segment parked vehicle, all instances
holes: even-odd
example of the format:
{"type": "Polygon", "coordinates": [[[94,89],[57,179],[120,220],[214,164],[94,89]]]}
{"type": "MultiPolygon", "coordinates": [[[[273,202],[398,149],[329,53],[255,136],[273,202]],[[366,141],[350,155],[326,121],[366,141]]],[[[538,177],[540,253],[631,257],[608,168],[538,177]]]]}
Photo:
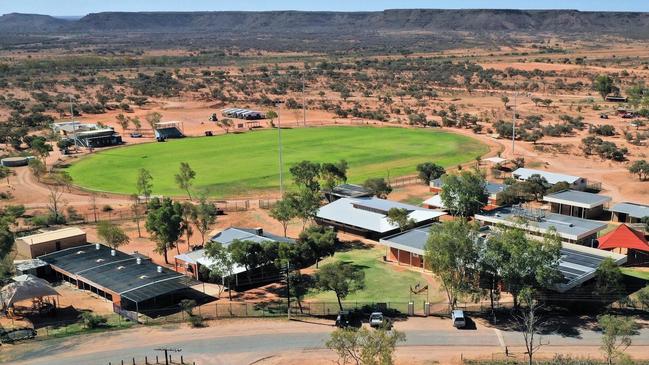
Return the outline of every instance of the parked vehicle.
{"type": "Polygon", "coordinates": [[[608,115],[604,113],[602,113],[601,115],[600,113],[600,118],[603,119],[609,119],[608,115]]]}
{"type": "Polygon", "coordinates": [[[384,316],[382,312],[374,312],[370,314],[369,323],[370,327],[374,328],[389,327],[389,322],[384,316]]]}
{"type": "Polygon", "coordinates": [[[335,326],[339,328],[346,328],[351,326],[351,315],[349,311],[340,311],[337,317],[335,322],[335,326]]]}
{"type": "Polygon", "coordinates": [[[37,334],[37,331],[31,328],[18,328],[10,330],[0,330],[0,343],[12,343],[18,341],[26,340],[35,338],[37,334]]]}
{"type": "Polygon", "coordinates": [[[622,115],[622,118],[626,119],[630,119],[635,118],[635,114],[633,113],[626,113],[622,115]]]}
{"type": "Polygon", "coordinates": [[[130,137],[135,138],[142,138],[142,134],[140,133],[130,133],[130,137]]]}
{"type": "Polygon", "coordinates": [[[452,317],[453,326],[457,328],[464,328],[466,325],[466,319],[462,310],[454,310],[453,309],[451,319],[452,317]]]}

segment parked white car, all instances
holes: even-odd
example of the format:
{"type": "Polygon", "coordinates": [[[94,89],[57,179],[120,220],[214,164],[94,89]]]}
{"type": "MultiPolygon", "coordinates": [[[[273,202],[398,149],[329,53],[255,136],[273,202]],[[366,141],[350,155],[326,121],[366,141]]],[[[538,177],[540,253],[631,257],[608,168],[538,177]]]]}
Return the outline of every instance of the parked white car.
{"type": "Polygon", "coordinates": [[[462,310],[453,310],[452,313],[452,318],[453,326],[457,328],[464,328],[466,325],[466,319],[462,310]]]}

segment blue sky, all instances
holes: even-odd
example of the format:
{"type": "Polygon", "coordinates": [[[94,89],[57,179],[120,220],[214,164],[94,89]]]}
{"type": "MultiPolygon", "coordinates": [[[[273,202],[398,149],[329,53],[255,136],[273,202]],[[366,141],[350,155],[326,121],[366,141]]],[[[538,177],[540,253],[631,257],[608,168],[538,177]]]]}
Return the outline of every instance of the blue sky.
{"type": "Polygon", "coordinates": [[[0,14],[13,12],[46,14],[59,16],[68,15],[84,15],[91,12],[112,11],[194,11],[209,10],[213,11],[226,10],[262,11],[267,10],[294,10],[371,11],[398,8],[483,8],[566,9],[613,11],[649,11],[649,1],[645,0],[544,0],[535,2],[522,0],[494,0],[490,1],[464,0],[445,1],[435,0],[424,1],[420,0],[366,0],[362,1],[346,0],[311,1],[307,0],[200,0],[187,0],[183,1],[173,0],[0,0],[0,14]]]}

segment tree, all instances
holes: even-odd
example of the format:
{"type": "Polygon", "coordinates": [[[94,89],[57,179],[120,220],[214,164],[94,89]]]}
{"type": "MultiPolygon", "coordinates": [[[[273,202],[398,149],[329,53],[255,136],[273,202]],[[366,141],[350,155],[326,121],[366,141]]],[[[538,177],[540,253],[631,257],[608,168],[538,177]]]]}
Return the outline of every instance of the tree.
{"type": "Polygon", "coordinates": [[[323,179],[322,188],[327,191],[331,191],[336,185],[343,183],[347,181],[347,176],[348,164],[346,160],[341,160],[337,163],[323,163],[321,166],[320,176],[323,179]]]}
{"type": "Polygon", "coordinates": [[[179,173],[175,175],[175,180],[178,186],[182,189],[186,191],[190,200],[192,199],[190,189],[196,176],[196,173],[190,166],[187,162],[181,162],[180,169],[179,173]]]}
{"type": "Polygon", "coordinates": [[[233,122],[231,119],[225,118],[218,121],[217,120],[217,125],[222,128],[225,132],[227,134],[229,133],[229,129],[232,128],[233,124],[233,122]]]}
{"type": "Polygon", "coordinates": [[[237,239],[232,241],[228,247],[228,250],[234,262],[244,267],[250,280],[251,270],[260,266],[264,263],[263,256],[263,246],[258,242],[247,240],[239,240],[237,239]]]}
{"type": "Polygon", "coordinates": [[[602,344],[600,348],[603,352],[609,365],[612,365],[615,359],[623,355],[625,350],[632,344],[631,336],[635,335],[637,326],[632,318],[607,314],[598,316],[598,325],[602,332],[602,344]]]}
{"type": "Polygon", "coordinates": [[[387,219],[390,224],[398,226],[400,231],[404,231],[414,226],[415,221],[409,217],[410,212],[404,208],[389,208],[387,215],[387,219]]]}
{"type": "Polygon", "coordinates": [[[641,305],[642,305],[642,309],[647,310],[649,310],[649,286],[645,286],[644,288],[640,289],[637,293],[637,298],[641,305]]]}
{"type": "Polygon", "coordinates": [[[464,217],[469,217],[479,212],[486,204],[488,199],[488,195],[485,188],[486,182],[484,175],[478,171],[462,171],[458,174],[450,174],[442,176],[442,190],[440,194],[443,203],[452,215],[464,217]]]}
{"type": "Polygon", "coordinates": [[[505,290],[512,294],[515,307],[518,307],[518,297],[520,292],[527,287],[534,289],[545,289],[550,288],[563,277],[559,270],[559,263],[561,256],[561,238],[553,231],[547,233],[542,242],[528,238],[524,230],[517,227],[503,227],[491,235],[488,240],[487,248],[495,252],[493,265],[497,268],[497,274],[503,281],[505,290]]]}
{"type": "Polygon", "coordinates": [[[125,115],[120,113],[116,117],[116,119],[122,130],[124,132],[128,129],[129,121],[130,123],[130,118],[126,117],[125,115]]]}
{"type": "Polygon", "coordinates": [[[338,364],[343,365],[352,363],[358,365],[394,365],[393,355],[397,344],[406,340],[405,334],[395,330],[389,331],[385,329],[380,329],[373,331],[364,327],[359,329],[337,329],[331,333],[330,337],[324,344],[338,355],[338,364]]]}
{"type": "Polygon", "coordinates": [[[539,336],[538,340],[535,344],[535,335],[539,333],[542,323],[542,319],[539,314],[541,307],[537,300],[534,297],[534,291],[530,288],[524,288],[520,294],[521,301],[525,307],[519,309],[519,314],[515,316],[520,328],[526,347],[526,353],[528,357],[528,364],[532,365],[534,353],[538,351],[544,344],[542,342],[542,338],[539,336]]]}
{"type": "Polygon", "coordinates": [[[211,264],[208,268],[210,272],[210,276],[220,278],[223,284],[227,283],[229,295],[229,300],[232,301],[231,280],[234,274],[235,263],[227,249],[219,242],[210,241],[206,246],[205,252],[207,257],[211,259],[211,264]]]}
{"type": "Polygon", "coordinates": [[[130,121],[133,125],[136,131],[139,132],[141,128],[141,121],[138,116],[136,116],[132,118],[131,117],[130,121]]]}
{"type": "Polygon", "coordinates": [[[163,115],[157,112],[150,112],[152,113],[148,113],[145,117],[145,119],[150,126],[152,130],[155,130],[157,124],[161,122],[162,116],[163,115]]]}
{"type": "Polygon", "coordinates": [[[144,196],[147,204],[151,195],[153,186],[152,181],[153,179],[149,171],[143,168],[139,169],[136,184],[137,191],[139,196],[144,196]]]}
{"type": "Polygon", "coordinates": [[[266,118],[271,120],[270,121],[271,126],[274,126],[274,119],[278,118],[278,114],[273,110],[269,110],[266,114],[266,118]]]}
{"type": "Polygon", "coordinates": [[[605,100],[607,95],[613,92],[617,89],[614,85],[614,81],[610,76],[606,75],[598,75],[593,82],[593,88],[599,93],[603,100],[605,100]]]}
{"type": "Polygon", "coordinates": [[[307,228],[301,232],[298,239],[299,243],[304,244],[309,248],[316,261],[316,268],[318,268],[318,262],[321,258],[335,254],[335,247],[337,239],[336,233],[332,228],[318,225],[314,225],[307,228]]]}
{"type": "Polygon", "coordinates": [[[447,296],[449,307],[454,309],[459,296],[474,291],[477,280],[477,273],[473,268],[478,264],[478,248],[477,244],[478,234],[478,226],[474,223],[469,223],[464,218],[431,226],[429,237],[425,247],[425,264],[441,281],[447,296]]]}
{"type": "Polygon", "coordinates": [[[215,205],[207,200],[207,199],[201,196],[199,203],[196,207],[195,212],[193,219],[194,224],[198,230],[201,235],[201,241],[204,246],[205,243],[205,236],[211,227],[215,222],[217,218],[218,211],[215,205]]]}
{"type": "Polygon", "coordinates": [[[570,189],[570,184],[564,181],[562,181],[555,184],[548,188],[545,194],[551,194],[570,189]]]}
{"type": "Polygon", "coordinates": [[[321,164],[304,160],[299,163],[291,167],[289,170],[293,177],[294,183],[300,187],[308,189],[314,192],[319,192],[320,186],[318,179],[320,175],[321,169],[321,164]]]}
{"type": "Polygon", "coordinates": [[[369,178],[363,183],[363,187],[369,191],[375,196],[379,198],[385,199],[392,192],[392,188],[388,182],[383,178],[369,178]]]}
{"type": "Polygon", "coordinates": [[[508,96],[503,96],[502,95],[501,100],[503,103],[505,108],[507,108],[508,104],[510,100],[508,96]]]}
{"type": "Polygon", "coordinates": [[[119,226],[107,221],[101,221],[97,226],[97,234],[110,248],[116,249],[120,246],[129,243],[130,239],[119,226]]]}
{"type": "Polygon", "coordinates": [[[429,185],[431,181],[439,178],[446,173],[443,167],[431,162],[424,163],[418,164],[416,168],[419,173],[419,178],[427,185],[429,185]]]}
{"type": "Polygon", "coordinates": [[[57,184],[47,184],[48,193],[48,208],[50,211],[51,219],[51,223],[55,224],[59,224],[64,223],[65,219],[62,213],[61,213],[66,203],[63,197],[64,192],[62,186],[57,184]]]}
{"type": "Polygon", "coordinates": [[[595,272],[595,287],[593,293],[594,296],[604,304],[610,303],[614,302],[622,296],[624,292],[623,275],[618,265],[616,265],[612,258],[607,258],[602,261],[595,272]]]}
{"type": "Polygon", "coordinates": [[[180,204],[168,198],[160,199],[156,197],[151,200],[148,206],[149,210],[146,222],[145,227],[151,234],[153,239],[156,243],[156,252],[164,254],[165,263],[169,263],[167,255],[169,249],[174,248],[176,243],[182,234],[182,208],[180,204]]]}
{"type": "Polygon", "coordinates": [[[630,173],[638,175],[639,180],[642,181],[649,179],[649,163],[645,160],[639,160],[630,165],[628,169],[630,173]]]}
{"type": "Polygon", "coordinates": [[[315,216],[320,206],[320,195],[319,191],[314,191],[304,188],[296,193],[288,193],[285,198],[292,205],[295,218],[302,220],[302,230],[310,220],[315,216]]]}
{"type": "MultiPolygon", "coordinates": [[[[133,219],[136,224],[137,229],[138,233],[138,237],[140,238],[142,237],[141,233],[140,224],[140,213],[141,215],[140,201],[139,196],[136,194],[132,194],[131,197],[131,204],[130,208],[132,213],[133,213],[133,219]]],[[[95,221],[96,219],[96,204],[95,206],[95,221]]]]}
{"type": "Polygon", "coordinates": [[[288,225],[297,215],[297,213],[293,203],[286,196],[281,200],[277,201],[270,211],[269,215],[274,219],[278,221],[282,225],[285,237],[287,237],[287,229],[288,225]]]}
{"type": "Polygon", "coordinates": [[[6,179],[8,185],[10,184],[9,179],[9,178],[12,174],[12,172],[9,168],[4,166],[0,166],[0,179],[6,179]]]}
{"type": "Polygon", "coordinates": [[[340,310],[343,311],[342,300],[350,293],[363,288],[365,275],[363,271],[358,267],[348,263],[339,261],[337,262],[324,265],[315,273],[315,285],[319,290],[326,291],[333,291],[336,295],[340,310]]]}
{"type": "Polygon", "coordinates": [[[66,187],[66,188],[69,193],[73,184],[73,179],[70,174],[66,171],[57,171],[57,172],[51,175],[51,176],[55,183],[63,186],[66,187]]]}
{"type": "Polygon", "coordinates": [[[39,156],[45,165],[45,161],[48,156],[53,149],[51,145],[46,142],[45,138],[41,137],[40,138],[36,138],[32,141],[31,148],[37,156],[39,156]]]}
{"type": "Polygon", "coordinates": [[[186,239],[187,247],[188,251],[191,251],[190,238],[193,234],[193,229],[191,225],[196,215],[196,207],[190,202],[185,202],[181,204],[182,208],[182,230],[186,235],[186,239]]]}
{"type": "Polygon", "coordinates": [[[29,160],[28,165],[33,174],[36,178],[39,182],[41,178],[46,172],[46,167],[44,163],[40,160],[36,159],[33,159],[29,160]]]}
{"type": "Polygon", "coordinates": [[[548,189],[550,185],[545,178],[538,174],[533,174],[526,180],[521,184],[521,188],[522,192],[530,195],[534,197],[537,201],[542,199],[548,189]]]}

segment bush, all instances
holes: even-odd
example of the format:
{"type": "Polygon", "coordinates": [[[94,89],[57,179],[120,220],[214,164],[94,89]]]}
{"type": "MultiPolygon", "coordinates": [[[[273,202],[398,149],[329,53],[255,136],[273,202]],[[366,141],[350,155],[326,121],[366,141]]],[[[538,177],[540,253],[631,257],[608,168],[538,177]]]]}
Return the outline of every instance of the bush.
{"type": "Polygon", "coordinates": [[[104,317],[100,315],[96,315],[90,312],[83,312],[80,316],[86,328],[91,329],[99,328],[107,323],[107,318],[104,317]]]}
{"type": "Polygon", "coordinates": [[[102,205],[101,211],[104,212],[112,212],[114,209],[109,205],[104,205],[103,207],[102,205]]]}
{"type": "Polygon", "coordinates": [[[191,327],[196,328],[200,328],[205,326],[204,322],[202,317],[198,315],[193,315],[188,318],[188,321],[191,327]]]}

